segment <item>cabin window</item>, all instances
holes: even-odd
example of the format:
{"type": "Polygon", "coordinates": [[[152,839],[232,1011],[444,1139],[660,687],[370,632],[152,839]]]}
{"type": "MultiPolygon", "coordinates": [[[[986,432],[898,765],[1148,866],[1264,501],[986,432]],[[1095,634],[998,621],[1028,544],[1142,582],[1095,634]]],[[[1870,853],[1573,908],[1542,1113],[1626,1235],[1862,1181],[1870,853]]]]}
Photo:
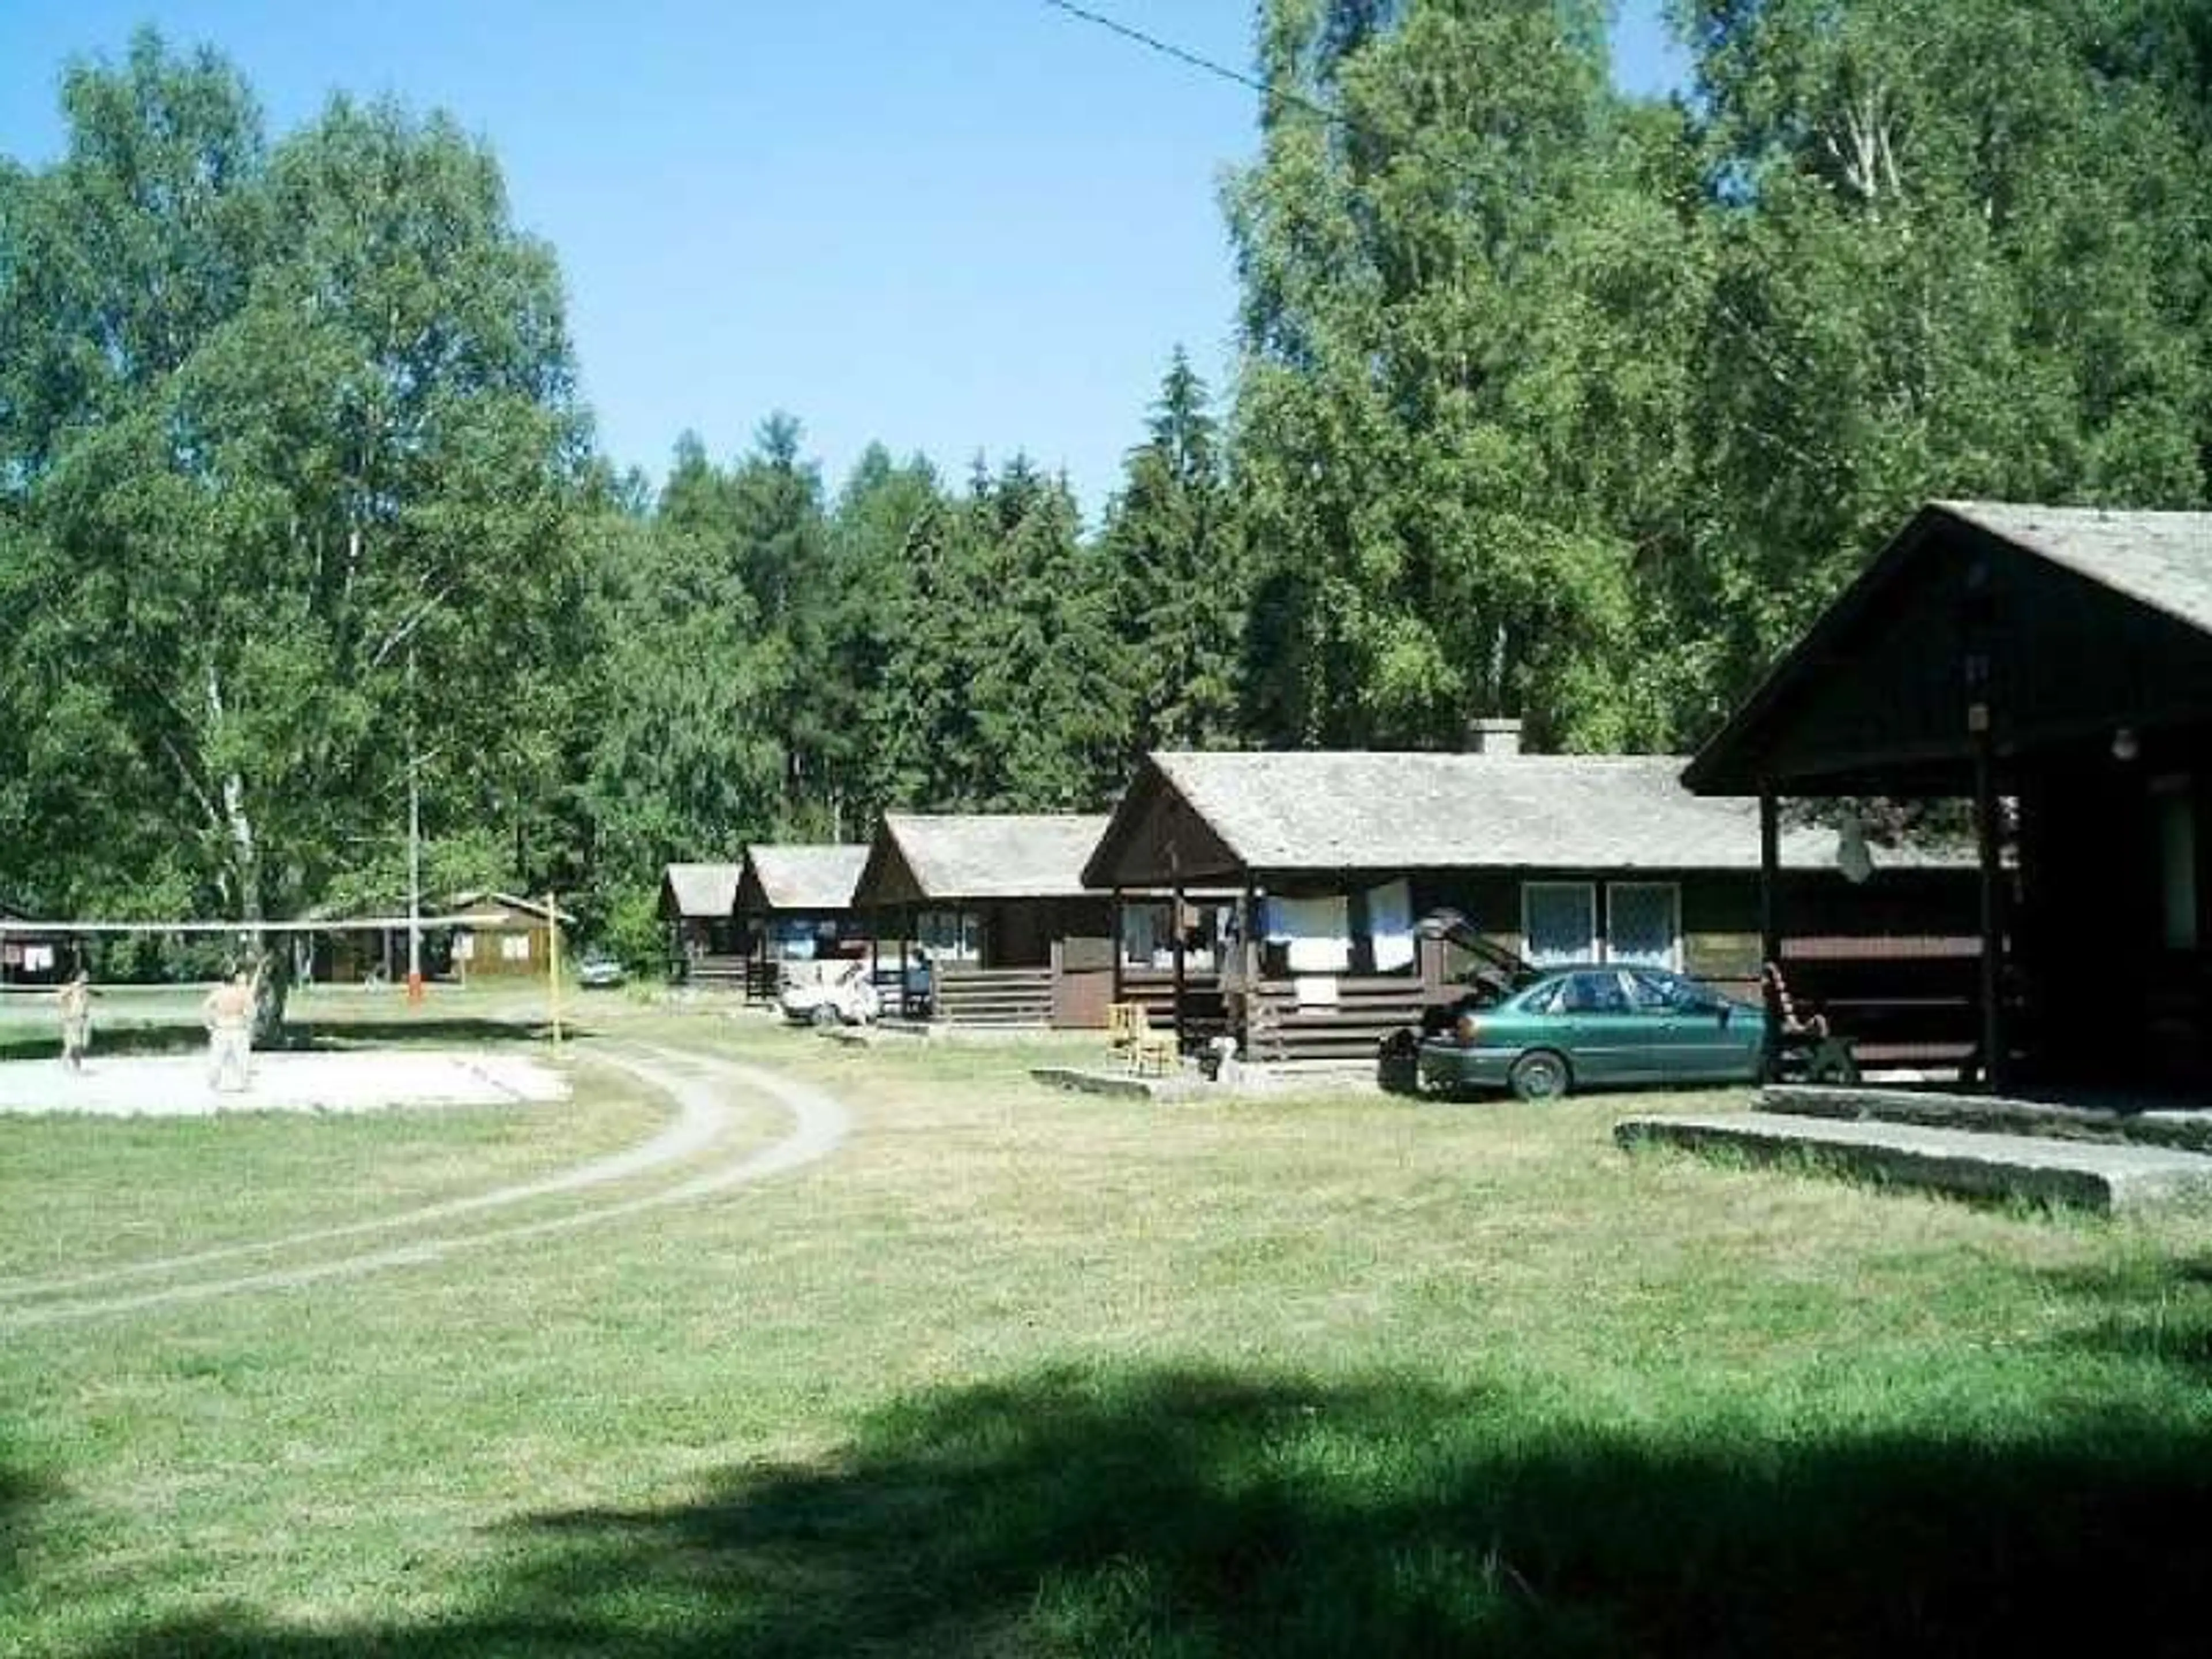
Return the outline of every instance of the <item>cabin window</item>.
{"type": "Polygon", "coordinates": [[[2187,778],[2160,779],[2154,787],[2160,854],[2162,927],[2164,942],[2168,950],[2195,951],[2200,943],[2196,805],[2187,778]]]}
{"type": "Polygon", "coordinates": [[[513,963],[527,963],[531,957],[531,940],[527,934],[508,933],[501,937],[501,955],[503,961],[513,963]]]}
{"type": "Polygon", "coordinates": [[[1530,882],[1522,885],[1523,954],[1533,965],[1543,967],[1597,960],[1595,888],[1588,882],[1530,882]]]}
{"type": "Polygon", "coordinates": [[[453,938],[452,950],[453,957],[456,961],[465,963],[472,961],[474,954],[474,935],[467,933],[458,933],[453,938]]]}
{"type": "Polygon", "coordinates": [[[982,952],[982,927],[981,915],[972,911],[933,910],[922,912],[917,920],[915,939],[927,951],[933,961],[943,963],[980,963],[982,952]]]}
{"type": "Polygon", "coordinates": [[[1674,883],[1613,883],[1607,887],[1606,960],[1637,965],[1678,969],[1680,966],[1680,890],[1674,883]]]}
{"type": "MultiPolygon", "coordinates": [[[[1174,967],[1174,906],[1171,899],[1125,902],[1121,912],[1121,957],[1125,967],[1164,969],[1174,967]]],[[[1185,902],[1185,968],[1190,971],[1213,971],[1221,942],[1231,931],[1232,908],[1224,905],[1185,902]]]]}

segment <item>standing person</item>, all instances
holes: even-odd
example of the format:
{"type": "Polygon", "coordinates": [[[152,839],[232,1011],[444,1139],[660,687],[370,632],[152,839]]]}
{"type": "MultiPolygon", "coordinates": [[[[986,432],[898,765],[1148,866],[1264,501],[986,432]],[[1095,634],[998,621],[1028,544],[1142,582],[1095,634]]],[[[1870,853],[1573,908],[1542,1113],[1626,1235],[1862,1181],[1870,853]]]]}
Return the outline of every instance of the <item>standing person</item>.
{"type": "Polygon", "coordinates": [[[250,1082],[250,1048],[258,969],[251,975],[240,969],[229,981],[219,983],[210,991],[203,1004],[204,1020],[210,1033],[210,1085],[217,1091],[243,1091],[250,1082]]]}
{"type": "Polygon", "coordinates": [[[71,979],[64,984],[56,994],[61,1031],[63,1063],[72,1073],[82,1072],[89,1039],[90,998],[88,973],[80,966],[71,979]]]}

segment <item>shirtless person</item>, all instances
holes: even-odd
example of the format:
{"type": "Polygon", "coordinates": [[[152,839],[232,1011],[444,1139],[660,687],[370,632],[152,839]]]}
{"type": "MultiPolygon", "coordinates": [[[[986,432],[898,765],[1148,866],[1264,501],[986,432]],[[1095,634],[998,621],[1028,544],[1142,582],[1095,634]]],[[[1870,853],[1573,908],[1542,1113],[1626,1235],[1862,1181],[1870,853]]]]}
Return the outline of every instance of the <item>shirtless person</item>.
{"type": "Polygon", "coordinates": [[[88,974],[81,968],[56,994],[61,1030],[63,1063],[72,1072],[81,1072],[88,1046],[90,1012],[88,974]]]}
{"type": "Polygon", "coordinates": [[[217,984],[203,1001],[203,1015],[210,1039],[210,1086],[217,1091],[243,1091],[250,1082],[250,1043],[256,1003],[258,969],[251,975],[241,969],[229,981],[217,984]]]}

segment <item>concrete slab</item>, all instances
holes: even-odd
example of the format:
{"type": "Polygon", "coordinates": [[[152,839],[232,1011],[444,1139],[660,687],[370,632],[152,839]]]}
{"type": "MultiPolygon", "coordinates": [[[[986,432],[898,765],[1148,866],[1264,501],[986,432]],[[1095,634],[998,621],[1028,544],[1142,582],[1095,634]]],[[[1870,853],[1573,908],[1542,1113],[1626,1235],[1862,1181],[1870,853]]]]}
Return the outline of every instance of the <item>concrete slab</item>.
{"type": "Polygon", "coordinates": [[[1794,1115],[1917,1124],[1928,1127],[2085,1140],[2129,1141],[2196,1152],[2212,1152],[2212,1110],[2059,1102],[1940,1091],[1788,1084],[1768,1085],[1756,1097],[1758,1111],[1794,1115]]]}
{"type": "Polygon", "coordinates": [[[1072,1066],[1040,1066],[1030,1068],[1030,1075],[1037,1081],[1073,1091],[1114,1097],[1166,1101],[1188,1099],[1218,1089],[1192,1073],[1141,1076],[1125,1070],[1072,1066]]]}
{"type": "Polygon", "coordinates": [[[2162,1147],[1984,1133],[1912,1124],[1747,1112],[1729,1114],[1630,1118],[1615,1125],[1614,1139],[1624,1149],[1661,1145],[1698,1152],[1724,1151],[1758,1162],[1801,1161],[1878,1182],[1979,1198],[2016,1198],[2109,1212],[2181,1202],[2212,1203],[2212,1156],[2162,1147]]]}
{"type": "Polygon", "coordinates": [[[51,1059],[0,1065],[0,1114],[77,1113],[112,1116],[203,1116],[239,1111],[352,1112],[399,1108],[441,1108],[539,1103],[566,1098],[568,1083],[562,1074],[529,1055],[366,1048],[359,1051],[262,1054],[254,1056],[251,1081],[246,1090],[218,1093],[210,1087],[205,1055],[94,1057],[76,1074],[51,1059]]]}

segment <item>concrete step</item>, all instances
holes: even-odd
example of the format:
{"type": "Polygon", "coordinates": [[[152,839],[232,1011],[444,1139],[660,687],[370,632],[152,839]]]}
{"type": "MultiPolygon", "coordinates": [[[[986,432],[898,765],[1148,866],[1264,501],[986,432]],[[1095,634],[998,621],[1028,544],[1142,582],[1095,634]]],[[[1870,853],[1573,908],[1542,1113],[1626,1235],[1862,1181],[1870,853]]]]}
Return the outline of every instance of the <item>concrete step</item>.
{"type": "Polygon", "coordinates": [[[1757,1110],[1793,1115],[1892,1122],[1980,1132],[2103,1142],[2129,1142],[2212,1153],[2212,1110],[2105,1104],[2075,1104],[1926,1090],[1784,1084],[1762,1088],[1757,1098],[1757,1110]]]}
{"type": "Polygon", "coordinates": [[[2014,1198],[2113,1212],[2183,1202],[2212,1204],[2212,1156],[2163,1147],[1986,1133],[1905,1123],[1756,1112],[1630,1118],[1615,1125],[1614,1139],[1626,1149],[1656,1145],[1699,1152],[1723,1151],[1761,1163],[1799,1162],[1875,1182],[1977,1198],[2014,1198]]]}

